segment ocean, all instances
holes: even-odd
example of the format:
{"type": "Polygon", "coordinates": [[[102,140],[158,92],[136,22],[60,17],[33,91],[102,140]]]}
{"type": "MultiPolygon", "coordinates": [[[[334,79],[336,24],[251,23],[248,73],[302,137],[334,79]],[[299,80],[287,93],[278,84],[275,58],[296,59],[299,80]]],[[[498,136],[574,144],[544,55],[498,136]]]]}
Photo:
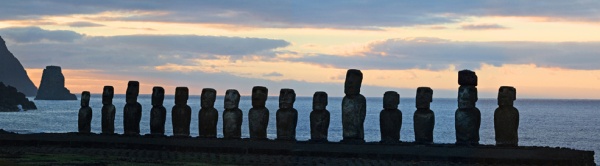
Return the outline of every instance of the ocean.
{"type": "MultiPolygon", "coordinates": [[[[595,162],[600,164],[600,100],[542,99],[516,99],[515,106],[520,112],[519,139],[519,145],[526,146],[538,146],[561,147],[595,151],[595,162]]],[[[78,111],[80,107],[80,101],[48,101],[36,100],[37,110],[14,112],[0,112],[0,128],[9,131],[20,133],[54,133],[77,132],[77,125],[78,111]]],[[[434,143],[455,143],[454,116],[458,101],[454,98],[434,98],[431,107],[435,114],[434,143]]],[[[493,124],[493,118],[494,110],[498,107],[496,99],[483,99],[476,103],[481,112],[480,144],[495,144],[493,124]]],[[[383,108],[382,97],[367,97],[367,113],[365,123],[365,141],[374,142],[380,140],[379,121],[379,113],[383,108]]],[[[297,97],[294,106],[298,111],[297,140],[310,140],[310,132],[309,115],[312,110],[312,97],[297,97]]],[[[402,113],[401,141],[408,142],[414,141],[414,135],[412,118],[415,110],[415,98],[402,98],[399,107],[402,113]]],[[[341,97],[329,97],[329,104],[327,108],[330,113],[329,141],[340,141],[342,137],[341,112],[341,97]]],[[[139,95],[138,102],[142,104],[143,110],[141,124],[141,134],[146,134],[150,132],[149,124],[151,104],[151,95],[139,95]]],[[[93,93],[90,104],[93,110],[92,127],[92,132],[101,133],[101,95],[93,93]]],[[[276,138],[275,114],[278,108],[278,96],[268,97],[267,106],[270,112],[268,131],[268,138],[272,139],[276,138]]],[[[115,132],[123,134],[123,108],[125,104],[125,95],[115,95],[113,103],[117,109],[115,121],[115,132]]],[[[188,104],[192,109],[191,136],[198,136],[198,113],[200,109],[200,96],[190,96],[188,104]]],[[[242,138],[249,138],[247,115],[252,103],[249,96],[242,96],[239,107],[243,112],[242,138]]],[[[165,96],[164,105],[167,109],[167,117],[165,129],[166,135],[172,135],[172,129],[170,113],[174,103],[174,96],[165,96]]],[[[223,96],[218,96],[215,106],[219,112],[218,137],[222,137],[222,126],[223,96]]]]}

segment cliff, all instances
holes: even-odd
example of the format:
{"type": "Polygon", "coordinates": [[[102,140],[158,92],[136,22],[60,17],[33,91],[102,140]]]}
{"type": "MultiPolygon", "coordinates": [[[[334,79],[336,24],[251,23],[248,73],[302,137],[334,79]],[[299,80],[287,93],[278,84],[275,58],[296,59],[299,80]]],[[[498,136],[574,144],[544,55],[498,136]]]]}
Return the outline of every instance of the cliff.
{"type": "Polygon", "coordinates": [[[9,51],[6,45],[4,40],[0,37],[0,81],[7,85],[13,86],[19,91],[28,96],[35,96],[37,92],[37,88],[30,79],[27,74],[24,68],[17,58],[9,51]]]}
{"type": "Polygon", "coordinates": [[[0,84],[0,112],[15,111],[20,111],[19,107],[17,106],[19,105],[21,106],[23,110],[33,110],[37,109],[36,105],[32,102],[27,99],[24,93],[18,92],[16,88],[11,86],[5,86],[1,81],[0,84]]]}
{"type": "Polygon", "coordinates": [[[43,72],[39,90],[38,91],[35,100],[77,100],[77,97],[73,94],[71,94],[69,90],[65,87],[65,78],[63,74],[60,66],[47,66],[43,72]]]}

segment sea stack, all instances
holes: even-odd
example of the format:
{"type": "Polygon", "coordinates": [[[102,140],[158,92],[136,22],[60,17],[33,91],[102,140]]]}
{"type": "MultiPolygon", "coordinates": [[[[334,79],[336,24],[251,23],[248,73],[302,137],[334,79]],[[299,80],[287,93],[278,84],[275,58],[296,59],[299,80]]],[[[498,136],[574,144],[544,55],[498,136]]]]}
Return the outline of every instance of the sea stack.
{"type": "Polygon", "coordinates": [[[0,36],[0,82],[3,82],[5,85],[14,87],[20,92],[27,96],[35,96],[37,93],[37,88],[33,83],[28,76],[26,71],[22,65],[19,61],[8,49],[4,40],[0,36]]]}
{"type": "Polygon", "coordinates": [[[172,119],[173,135],[179,137],[189,137],[190,135],[191,112],[191,106],[187,105],[187,101],[189,97],[189,91],[187,87],[177,87],[175,94],[175,106],[173,106],[171,115],[172,119]]]}
{"type": "Polygon", "coordinates": [[[296,130],[297,124],[298,114],[297,110],[293,106],[295,101],[296,95],[293,89],[284,88],[280,90],[279,103],[279,108],[276,113],[277,140],[292,141],[296,141],[296,130]]]}
{"type": "Polygon", "coordinates": [[[241,129],[243,117],[242,111],[239,108],[240,95],[238,91],[234,89],[230,89],[226,91],[224,102],[224,107],[225,109],[223,113],[223,135],[225,139],[241,139],[241,129]]]}
{"type": "Polygon", "coordinates": [[[211,88],[203,88],[201,95],[201,108],[198,117],[198,121],[199,137],[204,138],[216,138],[217,134],[218,112],[214,106],[216,99],[216,90],[211,88]]]}
{"type": "Polygon", "coordinates": [[[250,139],[267,139],[267,128],[269,120],[269,111],[266,107],[266,103],[268,96],[268,88],[261,86],[254,86],[252,90],[252,107],[249,111],[248,115],[249,123],[250,139]]]}
{"type": "Polygon", "coordinates": [[[157,86],[153,87],[152,100],[151,102],[152,106],[150,114],[150,127],[151,135],[159,136],[163,136],[165,131],[166,113],[166,108],[163,106],[165,89],[161,87],[157,86]]]}
{"type": "Polygon", "coordinates": [[[501,146],[518,146],[518,135],[519,117],[519,113],[513,104],[516,99],[516,88],[508,86],[503,86],[499,88],[498,99],[498,103],[499,107],[495,110],[494,115],[494,121],[495,135],[496,145],[501,146]]]}
{"type": "Polygon", "coordinates": [[[347,71],[344,89],[345,95],[342,102],[342,116],[343,138],[342,142],[355,143],[364,143],[364,122],[366,115],[366,98],[360,94],[360,90],[363,77],[362,71],[355,69],[350,69],[347,71]]]}
{"type": "Polygon", "coordinates": [[[310,114],[310,123],[311,137],[310,141],[319,142],[328,142],[328,130],[330,122],[330,112],[325,108],[328,104],[328,97],[327,93],[322,91],[314,92],[313,99],[313,110],[310,114]]]}
{"type": "Polygon", "coordinates": [[[400,96],[397,92],[393,91],[388,91],[384,93],[383,101],[383,105],[384,109],[380,113],[380,121],[381,143],[398,143],[400,140],[400,132],[402,124],[402,112],[398,109],[398,105],[400,101],[400,96]]]}
{"type": "Polygon", "coordinates": [[[47,66],[43,71],[40,87],[34,100],[77,100],[77,97],[73,94],[71,94],[69,90],[65,87],[65,78],[63,74],[60,66],[47,66]]]}
{"type": "Polygon", "coordinates": [[[433,144],[433,133],[435,122],[435,117],[434,112],[430,108],[430,103],[432,102],[432,98],[433,90],[429,87],[418,87],[416,94],[416,106],[417,110],[414,113],[413,119],[414,125],[414,129],[415,139],[416,143],[423,144],[433,144]]]}
{"type": "Polygon", "coordinates": [[[459,71],[458,80],[460,86],[458,94],[458,108],[455,113],[456,144],[463,145],[479,145],[479,132],[481,121],[481,115],[480,110],[476,107],[476,103],[478,99],[477,94],[477,77],[474,71],[467,70],[459,71]]]}
{"type": "Polygon", "coordinates": [[[78,129],[79,133],[90,133],[91,131],[92,110],[89,105],[90,97],[90,92],[87,91],[83,91],[81,95],[81,108],[79,109],[78,118],[78,129]]]}

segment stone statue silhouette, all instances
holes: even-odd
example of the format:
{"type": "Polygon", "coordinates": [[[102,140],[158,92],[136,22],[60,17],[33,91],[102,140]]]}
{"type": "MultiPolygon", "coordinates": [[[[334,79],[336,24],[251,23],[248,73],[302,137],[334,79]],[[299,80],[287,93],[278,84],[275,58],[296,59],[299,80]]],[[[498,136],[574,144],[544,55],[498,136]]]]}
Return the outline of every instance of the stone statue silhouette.
{"type": "Polygon", "coordinates": [[[126,93],[126,104],[124,107],[124,116],[123,120],[124,134],[127,135],[139,135],[140,133],[140,128],[139,126],[142,114],[142,108],[141,104],[137,102],[137,98],[139,93],[139,82],[135,81],[129,81],[128,86],[126,93]]]}
{"type": "Polygon", "coordinates": [[[189,91],[187,87],[177,87],[175,94],[175,105],[172,109],[172,122],[173,132],[174,136],[189,137],[190,135],[191,112],[191,106],[187,105],[187,101],[189,97],[189,91]]]}
{"type": "Polygon", "coordinates": [[[399,99],[400,97],[398,93],[394,91],[388,91],[384,93],[383,101],[383,105],[384,109],[380,113],[380,123],[381,143],[396,143],[400,141],[400,132],[402,124],[402,112],[398,109],[398,105],[400,101],[399,99]]]}
{"type": "Polygon", "coordinates": [[[519,113],[517,109],[513,105],[515,99],[516,101],[516,89],[513,87],[507,86],[503,86],[499,88],[498,99],[498,103],[499,107],[495,110],[494,115],[494,124],[496,145],[501,146],[518,146],[518,137],[519,117],[519,113]]]}
{"type": "Polygon", "coordinates": [[[114,134],[114,124],[116,109],[112,102],[114,94],[114,88],[111,86],[104,86],[103,90],[102,99],[102,103],[103,105],[101,111],[102,116],[101,120],[102,130],[102,134],[114,134]]]}
{"type": "Polygon", "coordinates": [[[276,113],[277,140],[294,141],[296,140],[296,128],[297,124],[298,114],[297,110],[293,106],[295,99],[296,95],[293,89],[287,89],[285,88],[280,90],[279,103],[279,108],[276,113]]]}
{"type": "Polygon", "coordinates": [[[203,138],[216,138],[217,134],[218,111],[214,108],[214,104],[216,99],[216,90],[211,88],[203,88],[201,95],[201,108],[198,115],[199,123],[199,136],[203,138]]]}
{"type": "Polygon", "coordinates": [[[83,91],[81,97],[81,108],[79,109],[78,118],[78,129],[79,133],[89,133],[92,131],[91,130],[92,110],[89,105],[90,97],[90,92],[86,91],[83,91]]]}
{"type": "Polygon", "coordinates": [[[342,116],[343,138],[342,142],[364,142],[364,122],[366,115],[366,100],[364,96],[360,94],[361,83],[363,76],[361,71],[356,69],[348,69],[346,76],[344,91],[346,95],[344,97],[342,103],[342,116]]]}
{"type": "Polygon", "coordinates": [[[266,107],[266,101],[268,97],[268,88],[261,86],[255,86],[252,90],[252,107],[249,111],[248,116],[249,123],[250,139],[267,139],[267,130],[269,119],[269,111],[266,107]]]}
{"type": "Polygon", "coordinates": [[[328,141],[328,130],[330,122],[330,112],[325,108],[328,104],[328,96],[326,92],[319,91],[314,93],[313,98],[313,110],[310,114],[311,141],[324,142],[328,141]]]}
{"type": "Polygon", "coordinates": [[[477,84],[477,77],[473,71],[463,70],[459,72],[459,84],[460,84],[458,96],[458,108],[455,114],[456,144],[463,145],[479,145],[479,132],[481,121],[481,114],[478,108],[476,107],[476,103],[478,99],[477,94],[477,88],[475,87],[477,84]]]}
{"type": "Polygon", "coordinates": [[[157,86],[153,87],[152,100],[152,106],[153,106],[150,113],[151,114],[150,119],[150,125],[151,135],[161,135],[161,136],[165,134],[166,111],[166,109],[163,105],[165,89],[161,87],[157,86]]]}
{"type": "Polygon", "coordinates": [[[432,98],[433,90],[428,87],[418,87],[416,95],[416,106],[417,110],[414,113],[413,119],[415,138],[416,143],[425,144],[433,144],[433,131],[435,123],[435,117],[434,113],[430,108],[430,103],[432,102],[432,98]]]}
{"type": "Polygon", "coordinates": [[[237,107],[239,107],[240,95],[238,91],[234,89],[230,89],[226,91],[224,103],[225,110],[223,114],[223,134],[225,139],[241,139],[241,128],[243,117],[242,111],[237,107]]]}

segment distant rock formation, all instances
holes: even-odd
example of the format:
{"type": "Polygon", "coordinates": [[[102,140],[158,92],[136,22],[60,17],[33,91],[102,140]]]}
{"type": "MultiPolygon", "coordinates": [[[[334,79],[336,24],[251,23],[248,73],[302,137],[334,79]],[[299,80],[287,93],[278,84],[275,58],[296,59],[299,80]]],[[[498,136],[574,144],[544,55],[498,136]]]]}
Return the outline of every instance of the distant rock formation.
{"type": "Polygon", "coordinates": [[[35,96],[37,93],[37,88],[29,78],[24,68],[17,58],[9,51],[6,45],[4,40],[0,36],[0,81],[7,85],[13,86],[19,91],[28,96],[35,96]]]}
{"type": "Polygon", "coordinates": [[[77,97],[73,94],[71,94],[69,90],[65,87],[65,79],[60,66],[47,66],[43,72],[39,90],[38,91],[35,100],[77,100],[77,97]]]}
{"type": "Polygon", "coordinates": [[[33,110],[37,109],[36,105],[31,101],[28,100],[23,93],[19,92],[18,92],[16,88],[11,86],[5,86],[4,83],[0,82],[0,112],[18,111],[20,110],[18,106],[19,105],[21,105],[22,109],[25,110],[33,110]]]}

